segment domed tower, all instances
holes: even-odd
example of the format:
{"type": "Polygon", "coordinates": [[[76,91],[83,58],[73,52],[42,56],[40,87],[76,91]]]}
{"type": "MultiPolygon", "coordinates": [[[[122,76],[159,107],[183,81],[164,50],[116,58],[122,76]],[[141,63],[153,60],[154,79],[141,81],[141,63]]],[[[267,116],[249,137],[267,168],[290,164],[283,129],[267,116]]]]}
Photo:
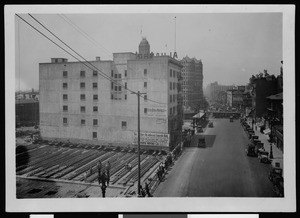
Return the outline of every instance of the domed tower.
{"type": "Polygon", "coordinates": [[[146,54],[150,54],[150,45],[146,38],[144,37],[143,36],[142,40],[139,45],[139,54],[143,54],[142,55],[146,54]]]}

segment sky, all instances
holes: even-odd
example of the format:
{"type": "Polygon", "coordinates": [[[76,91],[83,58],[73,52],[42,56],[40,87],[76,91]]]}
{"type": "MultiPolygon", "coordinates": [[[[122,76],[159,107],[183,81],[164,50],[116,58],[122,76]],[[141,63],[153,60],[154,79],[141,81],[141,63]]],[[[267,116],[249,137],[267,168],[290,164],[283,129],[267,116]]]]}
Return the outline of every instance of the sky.
{"type": "MultiPolygon", "coordinates": [[[[227,85],[246,85],[252,75],[267,69],[269,74],[279,75],[282,57],[282,13],[155,13],[146,13],[134,14],[130,13],[98,14],[35,14],[34,17],[87,60],[95,60],[95,56],[100,56],[102,60],[112,60],[112,53],[123,52],[136,52],[142,37],[146,37],[150,44],[150,50],[154,52],[175,52],[175,22],[176,24],[176,49],[179,60],[187,55],[202,60],[203,66],[203,88],[208,84],[216,81],[220,84],[227,85]]],[[[16,90],[39,89],[39,63],[50,62],[50,58],[57,57],[68,58],[68,62],[76,60],[53,44],[16,16],[15,28],[16,32],[16,90]]],[[[55,39],[27,14],[18,14],[23,18],[50,37],[55,39]]]]}

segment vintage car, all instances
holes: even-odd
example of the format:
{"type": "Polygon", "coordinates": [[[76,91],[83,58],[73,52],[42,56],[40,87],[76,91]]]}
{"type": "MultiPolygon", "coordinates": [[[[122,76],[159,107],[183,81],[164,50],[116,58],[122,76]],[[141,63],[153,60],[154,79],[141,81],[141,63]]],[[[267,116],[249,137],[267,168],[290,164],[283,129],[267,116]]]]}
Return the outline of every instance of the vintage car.
{"type": "Polygon", "coordinates": [[[213,122],[209,122],[208,127],[212,128],[213,126],[213,122]]]}
{"type": "Polygon", "coordinates": [[[257,157],[257,153],[255,145],[251,144],[248,144],[246,149],[245,150],[245,151],[247,155],[248,156],[257,157]]]}
{"type": "Polygon", "coordinates": [[[259,150],[258,155],[259,162],[264,163],[271,163],[271,159],[269,157],[269,152],[265,151],[260,151],[259,150]]]}
{"type": "Polygon", "coordinates": [[[196,128],[198,133],[202,133],[203,132],[203,128],[201,126],[197,126],[197,128],[196,128]]]}
{"type": "Polygon", "coordinates": [[[273,181],[272,182],[279,178],[279,179],[283,177],[282,174],[283,176],[283,169],[279,167],[274,167],[270,170],[268,178],[271,180],[269,181],[273,181]]]}
{"type": "Polygon", "coordinates": [[[206,142],[204,137],[200,137],[202,138],[199,138],[198,143],[198,147],[200,147],[205,148],[206,146],[206,142]]]}

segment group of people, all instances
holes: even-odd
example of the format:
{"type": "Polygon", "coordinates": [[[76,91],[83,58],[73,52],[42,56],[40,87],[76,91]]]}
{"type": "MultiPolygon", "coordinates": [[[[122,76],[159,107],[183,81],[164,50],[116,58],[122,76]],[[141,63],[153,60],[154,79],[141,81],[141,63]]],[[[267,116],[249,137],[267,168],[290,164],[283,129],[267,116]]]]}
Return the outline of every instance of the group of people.
{"type": "Polygon", "coordinates": [[[145,181],[144,189],[140,184],[140,193],[142,197],[147,197],[145,196],[149,197],[153,197],[151,193],[150,192],[149,184],[146,182],[145,181]]]}

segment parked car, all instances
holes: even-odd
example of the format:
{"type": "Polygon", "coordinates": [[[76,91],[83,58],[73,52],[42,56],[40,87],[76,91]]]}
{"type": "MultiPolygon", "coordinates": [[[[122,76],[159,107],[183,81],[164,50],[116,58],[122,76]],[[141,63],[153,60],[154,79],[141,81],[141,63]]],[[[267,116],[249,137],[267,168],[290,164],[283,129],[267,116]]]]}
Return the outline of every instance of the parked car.
{"type": "Polygon", "coordinates": [[[283,178],[283,169],[279,167],[274,167],[270,170],[268,178],[270,179],[270,181],[274,182],[275,180],[279,178],[279,179],[282,178],[283,178]]]}
{"type": "Polygon", "coordinates": [[[197,128],[197,132],[200,133],[204,132],[203,131],[203,128],[198,126],[197,128]]]}
{"type": "Polygon", "coordinates": [[[257,153],[255,145],[251,144],[248,144],[246,149],[245,149],[247,156],[257,157],[257,153]]]}
{"type": "Polygon", "coordinates": [[[208,127],[212,128],[213,126],[213,122],[209,122],[209,123],[208,127]]]}
{"type": "Polygon", "coordinates": [[[206,142],[204,137],[200,137],[202,138],[199,138],[198,143],[198,147],[200,147],[205,148],[206,146],[206,142]]]}
{"type": "Polygon", "coordinates": [[[258,154],[258,158],[261,163],[271,163],[271,159],[269,157],[269,152],[265,151],[260,151],[258,154]]]}

